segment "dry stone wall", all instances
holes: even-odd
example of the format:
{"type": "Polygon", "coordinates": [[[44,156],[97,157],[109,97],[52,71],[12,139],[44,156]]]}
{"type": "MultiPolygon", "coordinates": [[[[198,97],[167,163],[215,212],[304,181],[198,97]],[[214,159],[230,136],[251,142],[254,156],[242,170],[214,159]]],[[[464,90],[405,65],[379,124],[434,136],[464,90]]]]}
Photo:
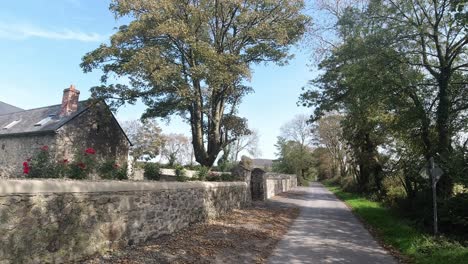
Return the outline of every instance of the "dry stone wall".
{"type": "Polygon", "coordinates": [[[280,193],[288,191],[293,188],[297,187],[297,176],[288,174],[268,173],[260,169],[254,169],[252,172],[251,187],[252,199],[257,200],[266,200],[280,193]]]}
{"type": "Polygon", "coordinates": [[[17,178],[24,177],[22,164],[25,161],[36,153],[39,148],[45,145],[51,146],[50,151],[55,153],[55,144],[56,140],[53,134],[46,134],[42,135],[35,135],[11,137],[5,136],[0,137],[0,179],[5,178],[17,178]]]}
{"type": "Polygon", "coordinates": [[[264,186],[264,195],[265,195],[264,199],[269,199],[277,194],[291,190],[293,188],[297,187],[297,175],[281,174],[268,173],[265,175],[264,186]]]}
{"type": "Polygon", "coordinates": [[[57,263],[79,261],[87,256],[123,246],[140,243],[146,240],[174,232],[190,225],[222,214],[230,210],[248,205],[250,200],[245,182],[218,183],[209,183],[195,182],[185,183],[129,182],[41,181],[4,180],[0,184],[0,263],[57,263]]]}

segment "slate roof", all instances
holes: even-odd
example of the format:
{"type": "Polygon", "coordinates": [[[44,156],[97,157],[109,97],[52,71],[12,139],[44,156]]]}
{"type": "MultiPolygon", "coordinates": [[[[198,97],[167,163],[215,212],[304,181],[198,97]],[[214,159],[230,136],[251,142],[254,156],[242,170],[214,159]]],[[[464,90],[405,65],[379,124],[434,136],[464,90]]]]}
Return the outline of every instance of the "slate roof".
{"type": "Polygon", "coordinates": [[[17,112],[24,110],[20,108],[14,106],[0,101],[0,115],[7,114],[15,112],[17,112]]]}
{"type": "Polygon", "coordinates": [[[28,134],[43,133],[50,133],[55,131],[87,109],[89,104],[88,101],[80,101],[78,104],[78,110],[71,115],[63,117],[59,116],[61,105],[62,104],[27,110],[23,110],[7,113],[0,112],[0,136],[28,134]],[[35,124],[48,117],[52,117],[52,120],[41,126],[35,126],[35,124]],[[4,127],[16,120],[20,121],[10,128],[6,129],[4,127]]]}

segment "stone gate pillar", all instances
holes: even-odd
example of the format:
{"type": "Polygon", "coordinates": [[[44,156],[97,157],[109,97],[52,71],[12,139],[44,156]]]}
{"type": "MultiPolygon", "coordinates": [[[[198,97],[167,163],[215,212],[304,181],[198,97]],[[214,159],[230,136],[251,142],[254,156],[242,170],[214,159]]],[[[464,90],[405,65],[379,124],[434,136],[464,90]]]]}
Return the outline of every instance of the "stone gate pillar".
{"type": "Polygon", "coordinates": [[[265,200],[264,194],[265,176],[265,171],[261,169],[257,168],[256,168],[252,170],[251,175],[251,190],[252,200],[265,200]]]}
{"type": "Polygon", "coordinates": [[[239,181],[243,181],[247,183],[247,193],[246,202],[249,206],[250,204],[252,199],[251,186],[251,174],[252,168],[251,170],[252,163],[251,159],[250,159],[246,157],[244,155],[239,163],[231,172],[235,179],[239,181]]]}

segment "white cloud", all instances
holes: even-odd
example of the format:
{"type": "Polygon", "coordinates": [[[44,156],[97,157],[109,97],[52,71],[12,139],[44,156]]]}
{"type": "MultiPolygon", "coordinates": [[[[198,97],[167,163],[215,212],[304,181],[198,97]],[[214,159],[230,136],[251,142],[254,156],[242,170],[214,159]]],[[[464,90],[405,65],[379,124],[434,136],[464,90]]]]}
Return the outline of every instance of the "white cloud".
{"type": "Polygon", "coordinates": [[[39,38],[57,40],[73,40],[83,42],[102,42],[106,40],[109,36],[96,33],[87,33],[68,29],[58,30],[52,30],[39,27],[34,25],[28,24],[12,24],[4,23],[0,22],[0,39],[8,39],[17,40],[33,38],[39,38]]]}

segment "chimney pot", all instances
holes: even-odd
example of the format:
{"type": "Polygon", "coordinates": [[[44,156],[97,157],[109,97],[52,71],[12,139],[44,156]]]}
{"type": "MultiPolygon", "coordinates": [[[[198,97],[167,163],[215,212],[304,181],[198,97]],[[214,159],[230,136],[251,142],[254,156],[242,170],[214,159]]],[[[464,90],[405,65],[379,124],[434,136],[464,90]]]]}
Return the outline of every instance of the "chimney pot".
{"type": "Polygon", "coordinates": [[[63,93],[62,103],[60,112],[60,116],[68,116],[74,113],[78,110],[78,104],[80,91],[76,89],[73,83],[70,87],[64,90],[63,93]]]}

